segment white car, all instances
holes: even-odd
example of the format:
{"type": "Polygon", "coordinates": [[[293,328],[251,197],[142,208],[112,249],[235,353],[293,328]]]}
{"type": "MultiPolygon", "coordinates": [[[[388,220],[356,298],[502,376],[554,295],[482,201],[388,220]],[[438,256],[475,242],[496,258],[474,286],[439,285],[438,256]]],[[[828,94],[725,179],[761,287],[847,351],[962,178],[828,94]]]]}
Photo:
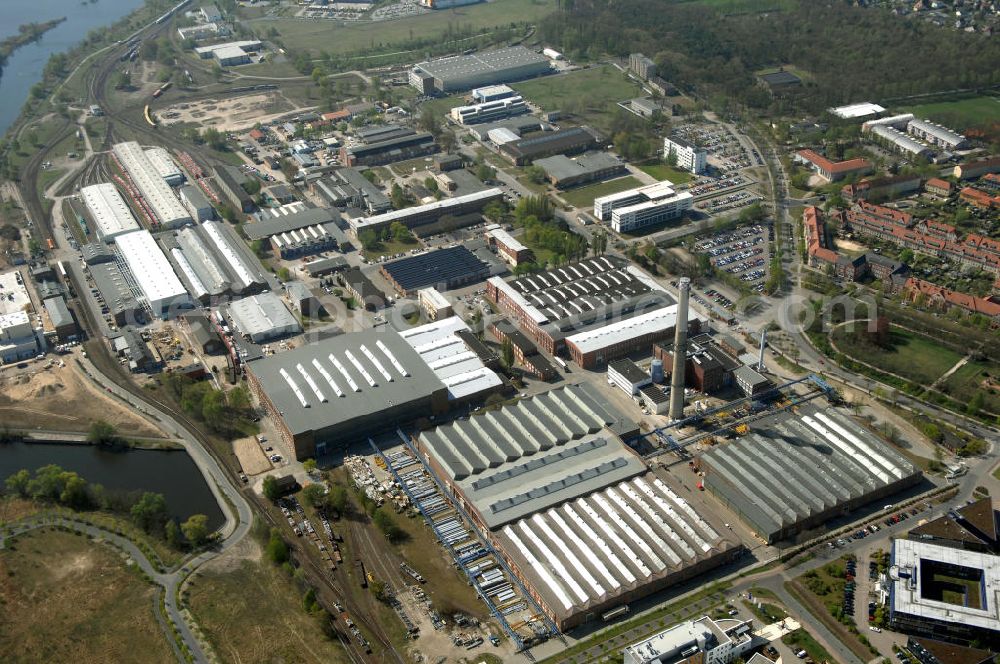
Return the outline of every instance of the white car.
{"type": "Polygon", "coordinates": [[[882,629],[874,625],[871,625],[870,628],[871,631],[877,633],[881,633],[882,629]]]}

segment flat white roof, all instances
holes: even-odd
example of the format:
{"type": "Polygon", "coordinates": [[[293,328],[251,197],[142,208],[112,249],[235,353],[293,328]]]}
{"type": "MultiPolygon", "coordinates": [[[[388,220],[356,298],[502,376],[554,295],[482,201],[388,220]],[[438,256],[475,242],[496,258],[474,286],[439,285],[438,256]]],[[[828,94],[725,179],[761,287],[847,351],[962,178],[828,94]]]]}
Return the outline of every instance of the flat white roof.
{"type": "Polygon", "coordinates": [[[139,229],[140,227],[130,209],[114,185],[110,183],[102,183],[85,187],[80,190],[85,204],[97,226],[96,232],[100,238],[109,242],[118,235],[139,229]]]}
{"type": "Polygon", "coordinates": [[[236,47],[242,49],[249,47],[250,50],[255,50],[261,48],[261,42],[258,40],[243,40],[204,46],[194,48],[195,52],[201,55],[208,53],[215,53],[221,50],[236,47]]]}
{"type": "MultiPolygon", "coordinates": [[[[678,305],[674,304],[658,309],[599,328],[568,336],[566,342],[576,347],[582,353],[594,351],[644,335],[666,330],[672,328],[676,323],[678,305]]],[[[695,311],[689,308],[689,321],[705,321],[706,319],[695,311]]]]}
{"type": "Polygon", "coordinates": [[[0,315],[0,330],[6,330],[30,323],[30,318],[27,312],[23,311],[17,311],[0,315]]]}
{"type": "Polygon", "coordinates": [[[187,291],[173,270],[169,261],[150,233],[144,229],[121,235],[116,238],[116,245],[121,256],[125,260],[134,279],[155,313],[167,306],[174,300],[183,300],[188,298],[187,291]]]}
{"type": "Polygon", "coordinates": [[[672,196],[675,192],[674,185],[668,179],[657,183],[595,198],[595,206],[609,203],[613,203],[640,195],[651,200],[672,196]]]}
{"type": "Polygon", "coordinates": [[[451,306],[447,298],[436,289],[432,287],[418,290],[418,298],[422,298],[426,300],[436,309],[443,309],[451,306]]]}
{"type": "Polygon", "coordinates": [[[183,175],[180,169],[166,149],[157,146],[145,150],[146,155],[150,162],[156,170],[165,180],[176,179],[182,179],[183,175]]]}
{"type": "Polygon", "coordinates": [[[892,583],[893,610],[908,614],[939,621],[965,624],[1000,632],[1000,555],[958,549],[916,540],[896,539],[893,544],[893,567],[889,570],[892,583]],[[935,600],[924,597],[920,569],[925,560],[982,570],[980,604],[985,607],[980,609],[935,600]],[[910,578],[899,578],[899,571],[908,572],[910,578]]]}
{"type": "Polygon", "coordinates": [[[440,210],[445,211],[449,209],[467,203],[502,196],[502,191],[496,187],[485,190],[429,203],[424,205],[396,210],[365,218],[353,219],[349,221],[356,231],[372,226],[387,224],[432,210],[440,210]]]}
{"type": "Polygon", "coordinates": [[[113,152],[155,214],[161,224],[171,228],[191,221],[191,217],[139,144],[135,142],[127,142],[114,145],[113,152]]]}
{"type": "Polygon", "coordinates": [[[685,201],[693,200],[693,195],[689,192],[683,192],[676,195],[653,199],[614,209],[613,214],[618,216],[639,211],[666,206],[685,201]]]}
{"type": "Polygon", "coordinates": [[[474,395],[501,386],[502,381],[495,372],[486,367],[476,353],[468,349],[464,342],[457,336],[456,332],[470,329],[459,316],[453,316],[435,322],[401,331],[400,335],[420,356],[433,372],[447,387],[450,399],[454,400],[474,395]]]}
{"type": "Polygon", "coordinates": [[[506,247],[510,250],[515,252],[524,251],[528,249],[509,233],[501,228],[487,230],[487,235],[491,236],[498,242],[506,247]]]}
{"type": "Polygon", "coordinates": [[[227,46],[213,50],[213,54],[217,59],[222,60],[233,58],[239,58],[248,57],[247,52],[242,48],[238,46],[227,46]]]}
{"type": "Polygon", "coordinates": [[[0,275],[0,315],[11,313],[22,313],[26,306],[31,306],[31,301],[23,277],[19,283],[18,276],[20,273],[15,269],[0,275]]]}
{"type": "Polygon", "coordinates": [[[831,113],[843,119],[859,118],[884,112],[886,109],[880,105],[868,102],[859,103],[828,109],[831,113]]]}

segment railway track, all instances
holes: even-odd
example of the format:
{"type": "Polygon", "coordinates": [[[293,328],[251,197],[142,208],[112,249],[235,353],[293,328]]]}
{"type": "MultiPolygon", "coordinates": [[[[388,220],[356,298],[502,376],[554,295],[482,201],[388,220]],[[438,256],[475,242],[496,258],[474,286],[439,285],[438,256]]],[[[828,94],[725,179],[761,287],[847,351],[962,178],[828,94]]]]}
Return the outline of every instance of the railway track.
{"type": "MultiPolygon", "coordinates": [[[[369,595],[358,600],[342,585],[347,581],[332,578],[305,549],[306,543],[293,542],[297,561],[306,571],[310,584],[316,588],[318,598],[335,619],[333,629],[353,662],[383,662],[388,652],[391,661],[404,662],[370,604],[374,601],[369,595]],[[333,607],[335,602],[344,605],[353,620],[366,631],[384,652],[377,655],[365,654],[351,636],[341,631],[342,622],[333,607]]],[[[200,429],[200,425],[171,404],[152,399],[150,395],[133,384],[101,340],[101,328],[91,308],[76,302],[73,306],[89,342],[87,348],[92,361],[139,402],[149,401],[185,427],[225,470],[234,486],[240,486],[233,462],[217,453],[200,429]]],[[[155,144],[163,143],[162,131],[147,124],[141,105],[138,110],[118,109],[108,100],[107,89],[110,78],[120,64],[120,48],[111,49],[85,73],[90,100],[104,109],[106,126],[100,151],[107,151],[116,139],[124,138],[121,129],[125,129],[127,135],[155,144]]],[[[47,144],[29,159],[22,172],[19,184],[21,195],[42,245],[56,239],[51,215],[46,214],[42,198],[36,186],[44,162],[53,146],[72,134],[79,126],[66,119],[47,144]]],[[[89,184],[98,181],[109,181],[113,171],[106,160],[94,155],[88,164],[62,186],[60,192],[72,191],[77,183],[89,184]]],[[[136,33],[141,39],[154,39],[169,29],[169,21],[136,33]]],[[[278,526],[266,505],[261,505],[259,496],[248,494],[257,511],[271,525],[278,526]]],[[[87,293],[87,286],[72,269],[69,273],[74,291],[78,294],[87,293]]],[[[198,152],[198,147],[171,134],[171,145],[194,153],[198,152]]],[[[369,559],[378,559],[377,548],[369,543],[369,559]]],[[[211,96],[225,96],[226,92],[220,92],[211,96]]]]}

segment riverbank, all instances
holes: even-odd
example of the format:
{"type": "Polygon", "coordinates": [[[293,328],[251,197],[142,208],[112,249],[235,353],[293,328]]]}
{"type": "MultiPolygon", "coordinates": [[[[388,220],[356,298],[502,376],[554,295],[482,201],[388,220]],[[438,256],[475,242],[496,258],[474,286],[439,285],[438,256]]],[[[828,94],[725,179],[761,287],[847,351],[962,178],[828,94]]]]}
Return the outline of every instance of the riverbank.
{"type": "Polygon", "coordinates": [[[33,22],[19,26],[17,34],[0,41],[0,76],[2,76],[4,66],[7,62],[11,54],[19,48],[36,41],[44,34],[67,20],[65,16],[41,23],[33,22]]]}
{"type": "Polygon", "coordinates": [[[87,434],[80,434],[59,432],[7,429],[0,440],[0,444],[20,442],[36,445],[66,445],[99,447],[110,451],[125,450],[184,451],[184,446],[176,440],[148,438],[122,439],[120,443],[110,444],[104,444],[88,440],[87,434]]]}

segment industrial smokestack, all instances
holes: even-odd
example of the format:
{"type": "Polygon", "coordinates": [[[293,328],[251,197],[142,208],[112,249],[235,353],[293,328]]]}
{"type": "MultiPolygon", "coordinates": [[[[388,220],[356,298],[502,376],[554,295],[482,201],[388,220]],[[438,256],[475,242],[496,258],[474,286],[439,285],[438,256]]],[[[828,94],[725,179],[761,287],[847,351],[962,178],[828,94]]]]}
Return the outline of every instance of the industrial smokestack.
{"type": "Polygon", "coordinates": [[[688,306],[690,283],[690,279],[683,277],[678,281],[679,296],[675,329],[675,337],[673,353],[673,365],[671,379],[671,384],[669,417],[675,421],[683,418],[683,413],[685,401],[685,377],[687,344],[688,306]]]}
{"type": "Polygon", "coordinates": [[[766,345],[766,328],[761,333],[761,338],[760,342],[759,355],[758,365],[757,369],[761,372],[765,371],[765,362],[764,353],[766,345]]]}

